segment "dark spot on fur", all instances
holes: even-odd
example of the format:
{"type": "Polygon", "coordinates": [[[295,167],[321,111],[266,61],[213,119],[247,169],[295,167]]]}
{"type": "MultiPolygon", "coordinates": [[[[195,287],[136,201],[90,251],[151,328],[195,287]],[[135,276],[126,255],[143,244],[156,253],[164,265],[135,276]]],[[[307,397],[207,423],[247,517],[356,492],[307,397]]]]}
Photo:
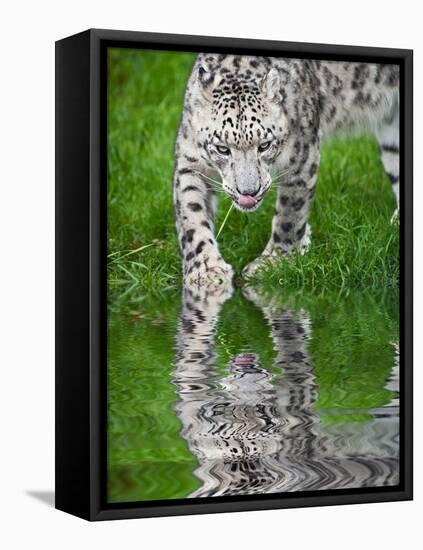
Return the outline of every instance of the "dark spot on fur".
{"type": "Polygon", "coordinates": [[[186,160],[189,162],[193,163],[198,161],[200,159],[193,157],[192,157],[188,155],[184,155],[186,160]]]}
{"type": "Polygon", "coordinates": [[[391,145],[383,144],[381,148],[382,148],[383,151],[393,153],[398,153],[399,151],[399,149],[397,145],[391,145]]]}
{"type": "Polygon", "coordinates": [[[206,243],[204,241],[200,241],[200,242],[197,246],[196,250],[195,251],[196,255],[199,255],[202,251],[203,250],[206,243]]]}
{"type": "Polygon", "coordinates": [[[294,201],[292,205],[295,211],[299,211],[304,205],[305,204],[305,200],[304,199],[300,197],[294,201]]]}
{"type": "Polygon", "coordinates": [[[304,236],[306,229],[306,223],[304,223],[302,227],[296,232],[296,235],[298,239],[302,239],[303,235],[304,236]]]}
{"type": "Polygon", "coordinates": [[[189,185],[187,186],[181,191],[185,192],[194,191],[198,191],[198,188],[197,187],[192,185],[189,185]]]}
{"type": "Polygon", "coordinates": [[[198,212],[202,210],[202,208],[201,204],[193,202],[189,202],[188,204],[188,208],[192,211],[194,212],[198,212]]]}
{"type": "Polygon", "coordinates": [[[193,173],[192,169],[188,168],[183,168],[179,170],[178,173],[180,175],[188,174],[192,174],[193,173]]]}
{"type": "Polygon", "coordinates": [[[313,163],[310,168],[309,172],[309,176],[312,177],[316,174],[318,166],[317,163],[313,163]]]}

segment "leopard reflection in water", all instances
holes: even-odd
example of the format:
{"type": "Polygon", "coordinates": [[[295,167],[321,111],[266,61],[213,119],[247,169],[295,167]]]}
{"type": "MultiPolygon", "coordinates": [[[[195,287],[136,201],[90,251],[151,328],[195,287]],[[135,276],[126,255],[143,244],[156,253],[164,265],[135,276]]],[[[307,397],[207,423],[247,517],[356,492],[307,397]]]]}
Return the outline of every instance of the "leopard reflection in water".
{"type": "MultiPolygon", "coordinates": [[[[226,287],[212,291],[184,289],[176,343],[177,351],[173,376],[179,398],[174,407],[183,427],[181,433],[199,464],[194,473],[202,484],[189,497],[259,494],[277,492],[391,486],[399,484],[399,432],[398,399],[393,399],[389,406],[371,410],[371,421],[322,423],[314,406],[318,397],[318,386],[309,349],[312,327],[308,313],[302,309],[298,311],[272,303],[248,288],[243,289],[243,295],[261,310],[268,324],[275,354],[274,372],[263,367],[258,354],[250,351],[231,356],[227,375],[218,374],[215,329],[222,305],[232,295],[232,288],[226,287]]],[[[398,363],[384,387],[398,392],[398,363]]]]}

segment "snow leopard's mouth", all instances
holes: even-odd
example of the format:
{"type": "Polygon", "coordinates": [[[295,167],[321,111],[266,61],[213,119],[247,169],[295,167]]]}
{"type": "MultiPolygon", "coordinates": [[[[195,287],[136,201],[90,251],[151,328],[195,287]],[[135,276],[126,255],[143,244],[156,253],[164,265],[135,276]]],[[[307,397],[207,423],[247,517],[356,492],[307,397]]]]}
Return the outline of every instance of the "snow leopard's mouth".
{"type": "Polygon", "coordinates": [[[250,212],[254,211],[259,207],[263,197],[263,193],[259,196],[254,197],[250,195],[240,195],[236,198],[232,199],[234,204],[237,209],[243,212],[250,212]]]}
{"type": "Polygon", "coordinates": [[[238,202],[239,206],[249,209],[257,205],[258,199],[251,195],[245,194],[240,194],[238,197],[238,202]]]}

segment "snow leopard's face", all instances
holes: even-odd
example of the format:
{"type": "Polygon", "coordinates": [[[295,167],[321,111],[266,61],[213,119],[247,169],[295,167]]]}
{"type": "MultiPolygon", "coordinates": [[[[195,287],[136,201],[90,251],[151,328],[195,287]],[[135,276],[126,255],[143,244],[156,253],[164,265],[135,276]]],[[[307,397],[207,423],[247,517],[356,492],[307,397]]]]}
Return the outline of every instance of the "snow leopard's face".
{"type": "Polygon", "coordinates": [[[256,79],[241,74],[233,75],[225,73],[216,77],[200,66],[198,76],[199,84],[204,99],[200,113],[200,140],[209,161],[220,175],[224,192],[231,198],[236,208],[242,211],[253,211],[259,207],[264,196],[272,184],[272,176],[271,171],[277,157],[281,154],[283,145],[286,141],[288,124],[283,108],[278,70],[272,69],[266,76],[256,79]]]}

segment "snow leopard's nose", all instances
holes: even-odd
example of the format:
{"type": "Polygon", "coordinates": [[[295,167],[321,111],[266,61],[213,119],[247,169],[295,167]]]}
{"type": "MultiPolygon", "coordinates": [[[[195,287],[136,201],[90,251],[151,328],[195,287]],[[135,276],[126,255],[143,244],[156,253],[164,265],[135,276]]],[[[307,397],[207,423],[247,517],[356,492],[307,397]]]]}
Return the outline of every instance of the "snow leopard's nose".
{"type": "Polygon", "coordinates": [[[258,189],[253,190],[247,189],[249,190],[240,190],[237,185],[236,187],[236,191],[240,194],[238,195],[246,195],[254,197],[255,196],[260,192],[261,188],[261,187],[256,188],[258,189]]]}

